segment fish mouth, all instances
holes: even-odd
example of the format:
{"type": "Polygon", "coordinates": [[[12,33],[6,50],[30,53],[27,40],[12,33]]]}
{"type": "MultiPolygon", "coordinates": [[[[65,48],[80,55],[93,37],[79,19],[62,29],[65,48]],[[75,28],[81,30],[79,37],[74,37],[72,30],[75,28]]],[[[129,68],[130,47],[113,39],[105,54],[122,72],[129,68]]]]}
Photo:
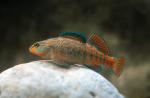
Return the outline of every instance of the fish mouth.
{"type": "Polygon", "coordinates": [[[34,47],[30,47],[29,50],[29,52],[36,55],[36,49],[34,47]]]}
{"type": "Polygon", "coordinates": [[[34,54],[34,55],[42,57],[46,55],[46,53],[38,53],[36,47],[30,47],[29,49],[30,53],[34,54]]]}

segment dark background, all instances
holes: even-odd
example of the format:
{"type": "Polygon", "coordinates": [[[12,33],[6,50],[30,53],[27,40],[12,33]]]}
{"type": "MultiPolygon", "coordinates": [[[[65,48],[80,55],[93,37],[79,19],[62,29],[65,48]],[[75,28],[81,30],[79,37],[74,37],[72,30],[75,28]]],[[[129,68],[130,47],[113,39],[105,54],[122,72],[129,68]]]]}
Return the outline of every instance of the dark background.
{"type": "Polygon", "coordinates": [[[46,39],[52,37],[58,36],[59,32],[66,31],[92,32],[101,33],[113,53],[122,56],[126,56],[126,65],[122,74],[119,78],[112,76],[108,78],[119,90],[122,93],[129,98],[150,98],[150,52],[149,54],[150,46],[150,1],[148,0],[85,0],[51,0],[26,0],[22,1],[16,0],[9,1],[5,0],[0,2],[0,72],[17,64],[24,63],[40,59],[38,57],[31,55],[28,51],[29,46],[33,44],[34,42],[46,39]]]}

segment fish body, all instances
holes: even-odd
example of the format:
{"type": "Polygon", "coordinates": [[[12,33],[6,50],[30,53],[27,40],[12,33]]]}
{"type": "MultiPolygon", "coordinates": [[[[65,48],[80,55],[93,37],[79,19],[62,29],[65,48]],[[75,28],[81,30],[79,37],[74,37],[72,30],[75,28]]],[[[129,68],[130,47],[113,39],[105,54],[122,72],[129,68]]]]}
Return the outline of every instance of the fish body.
{"type": "Polygon", "coordinates": [[[125,59],[119,58],[119,59],[106,55],[102,52],[97,49],[97,48],[93,46],[88,43],[84,43],[76,39],[65,37],[55,37],[57,38],[52,38],[47,40],[41,41],[34,44],[29,48],[30,52],[38,56],[48,59],[52,60],[57,63],[62,64],[77,64],[88,65],[92,67],[97,68],[102,64],[109,68],[112,68],[114,72],[117,76],[120,75],[120,71],[122,67],[124,60],[125,59]]]}

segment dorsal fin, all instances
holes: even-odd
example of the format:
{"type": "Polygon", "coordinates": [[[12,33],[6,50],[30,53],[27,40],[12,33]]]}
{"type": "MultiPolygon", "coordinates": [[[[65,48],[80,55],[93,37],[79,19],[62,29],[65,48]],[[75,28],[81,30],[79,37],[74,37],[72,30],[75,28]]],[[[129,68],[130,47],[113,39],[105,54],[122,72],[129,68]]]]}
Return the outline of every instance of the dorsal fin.
{"type": "Polygon", "coordinates": [[[82,33],[76,32],[64,32],[60,33],[60,36],[69,38],[78,40],[82,42],[82,43],[86,43],[87,39],[86,38],[82,33]]]}
{"type": "Polygon", "coordinates": [[[99,49],[100,49],[100,52],[101,50],[104,54],[108,55],[109,54],[109,50],[105,43],[103,39],[94,33],[89,37],[88,41],[92,41],[90,42],[94,43],[95,46],[99,49]]]}

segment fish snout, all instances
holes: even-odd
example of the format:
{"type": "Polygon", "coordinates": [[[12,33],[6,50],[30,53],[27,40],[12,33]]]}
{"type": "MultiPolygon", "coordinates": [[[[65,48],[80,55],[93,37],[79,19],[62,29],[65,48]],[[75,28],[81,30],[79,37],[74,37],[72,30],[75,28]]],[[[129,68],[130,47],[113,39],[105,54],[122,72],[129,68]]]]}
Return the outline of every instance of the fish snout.
{"type": "Polygon", "coordinates": [[[37,48],[33,47],[33,45],[29,48],[29,52],[33,54],[36,54],[36,49],[37,48]]]}
{"type": "Polygon", "coordinates": [[[41,48],[39,43],[36,43],[32,45],[29,49],[30,53],[31,53],[38,56],[42,57],[46,55],[46,53],[43,48],[41,48]]]}

